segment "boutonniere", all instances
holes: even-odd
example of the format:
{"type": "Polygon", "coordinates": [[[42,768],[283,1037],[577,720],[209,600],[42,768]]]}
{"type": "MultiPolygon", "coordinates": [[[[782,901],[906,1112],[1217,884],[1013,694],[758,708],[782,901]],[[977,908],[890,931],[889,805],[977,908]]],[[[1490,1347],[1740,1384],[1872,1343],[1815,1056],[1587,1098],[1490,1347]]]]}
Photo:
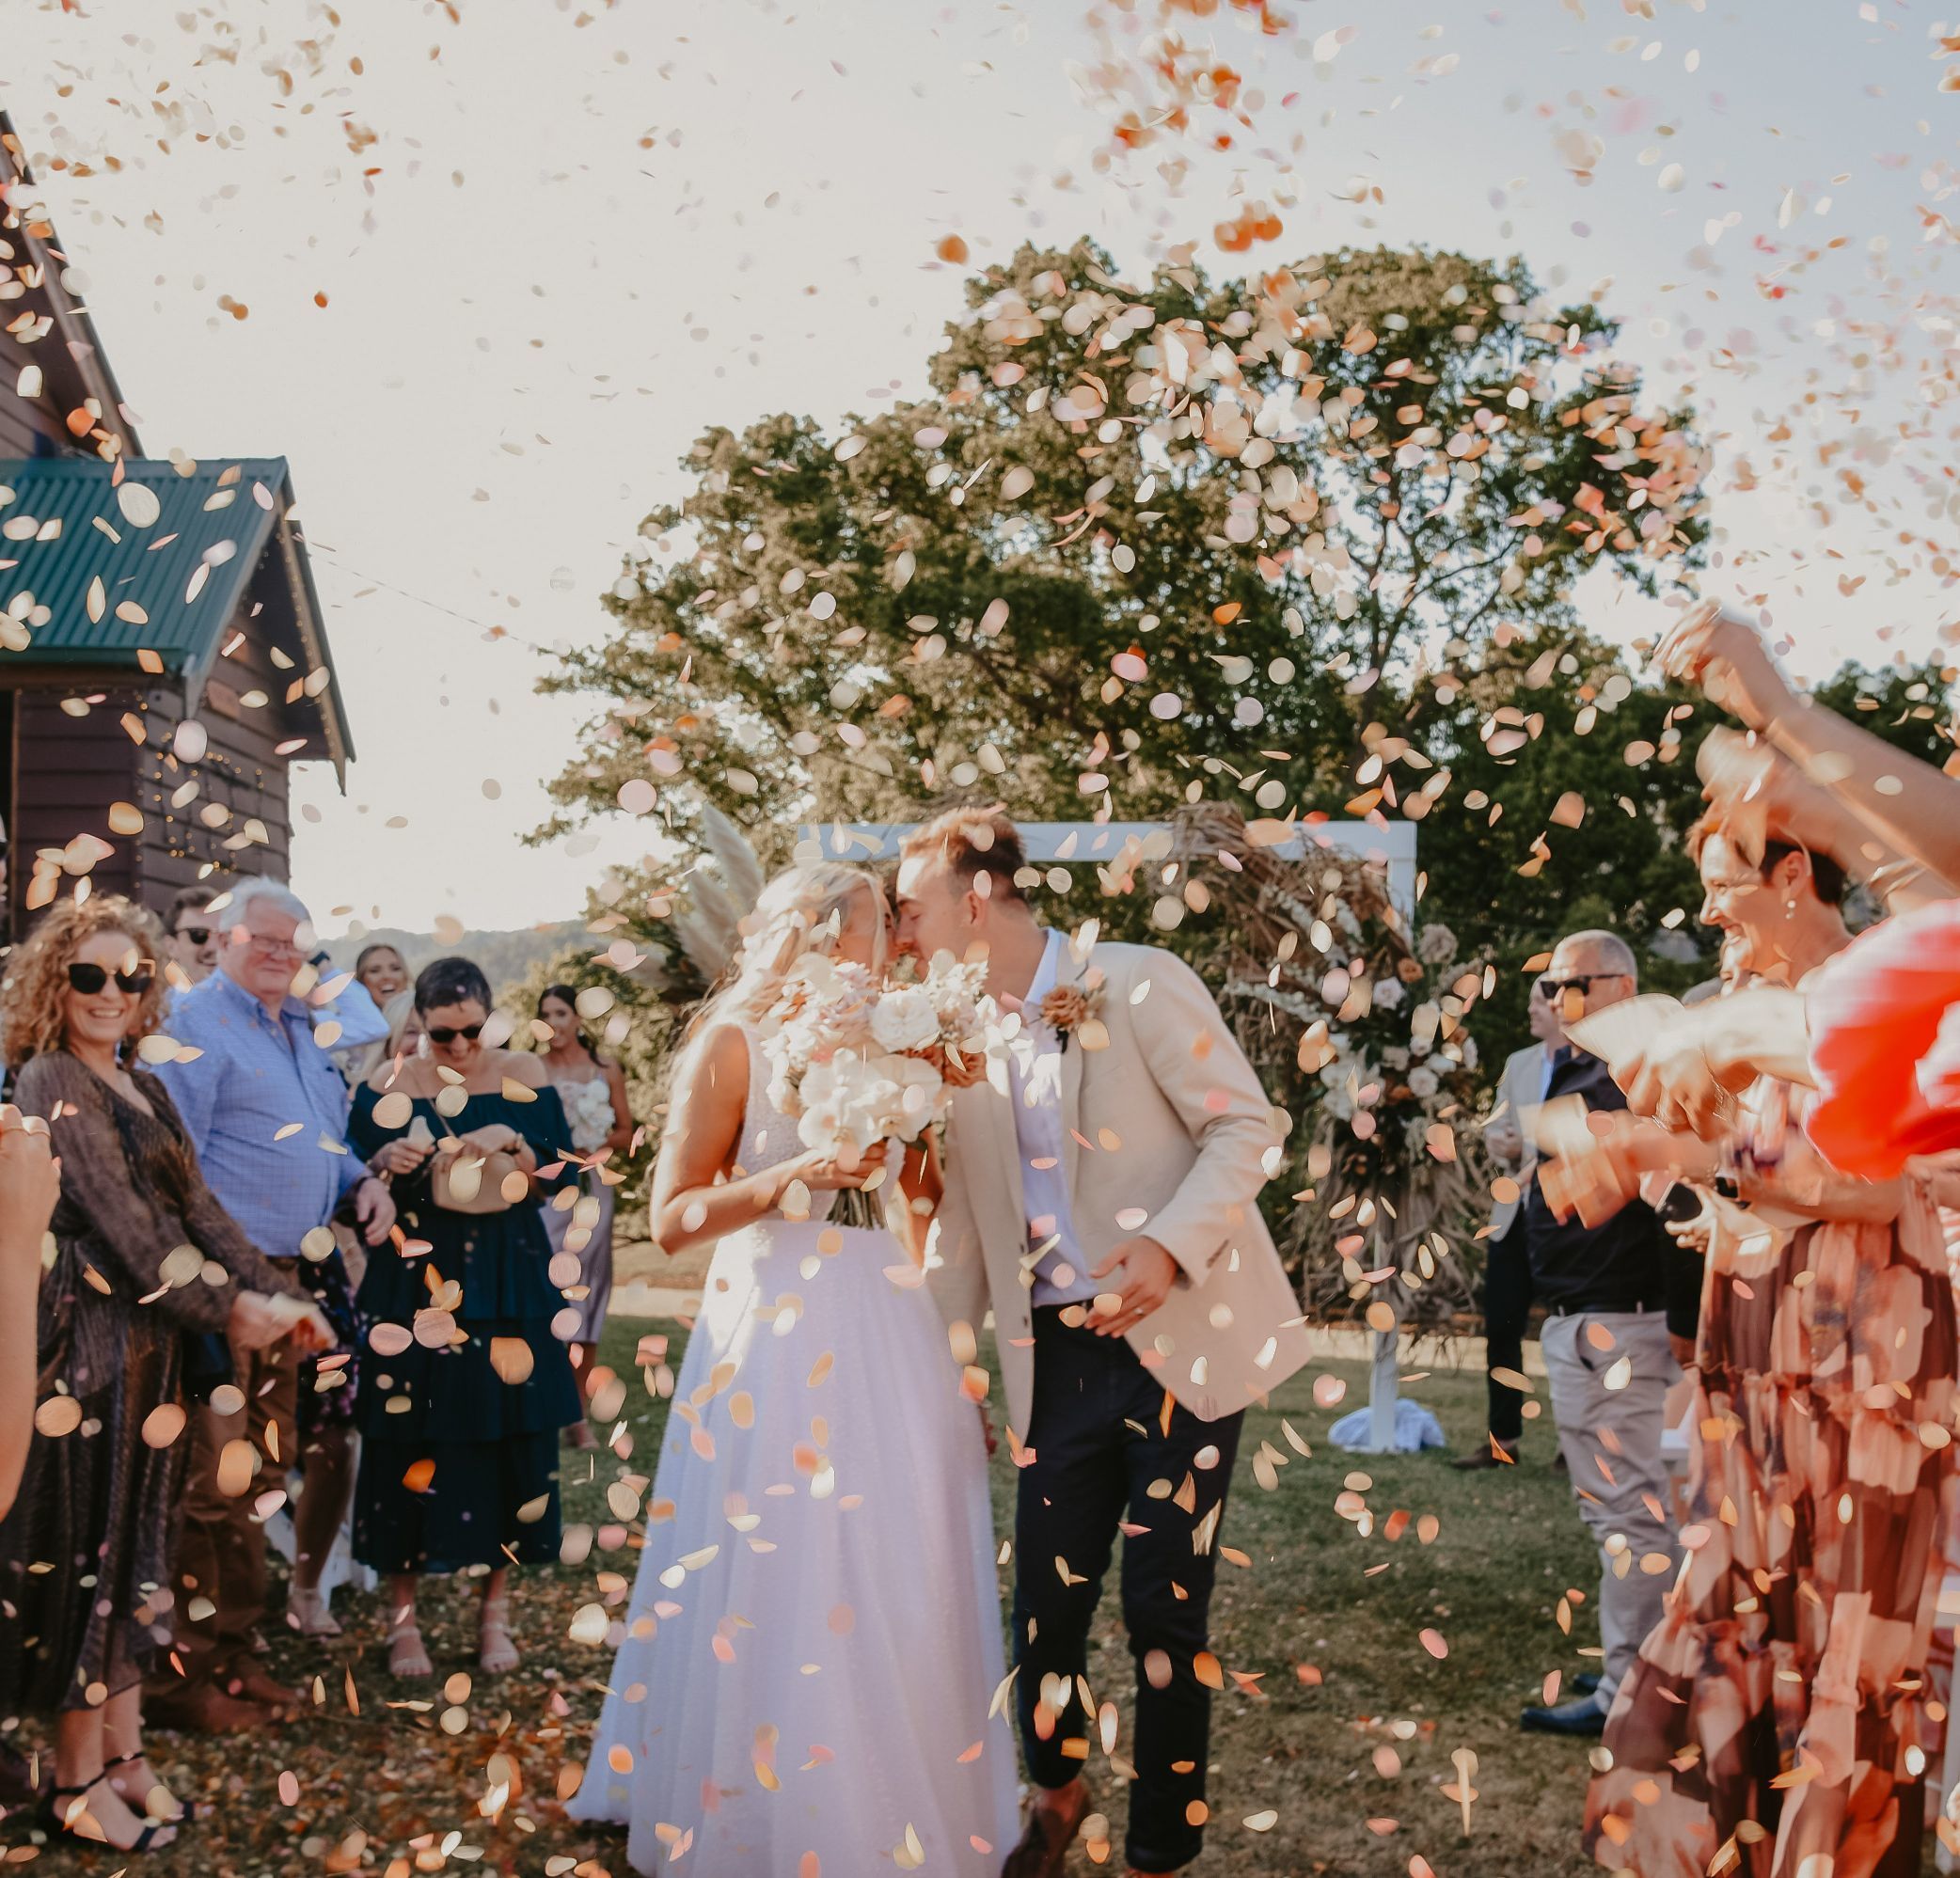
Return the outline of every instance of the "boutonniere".
{"type": "Polygon", "coordinates": [[[1058,986],[1044,997],[1038,1008],[1039,1018],[1055,1033],[1066,1051],[1071,1035],[1077,1035],[1085,1051],[1106,1047],[1109,1038],[1101,1018],[1106,987],[1099,982],[1090,986],[1078,983],[1058,986]]]}

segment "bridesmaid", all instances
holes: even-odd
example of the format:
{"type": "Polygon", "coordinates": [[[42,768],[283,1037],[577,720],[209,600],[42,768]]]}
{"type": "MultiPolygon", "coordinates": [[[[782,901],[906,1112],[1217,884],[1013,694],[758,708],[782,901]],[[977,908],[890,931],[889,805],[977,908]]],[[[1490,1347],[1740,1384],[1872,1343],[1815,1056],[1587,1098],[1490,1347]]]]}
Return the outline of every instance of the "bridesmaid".
{"type": "Polygon", "coordinates": [[[391,1176],[407,1241],[371,1255],[359,1298],[371,1349],[361,1367],[356,1415],[363,1438],[355,1520],[355,1557],[388,1579],[390,1673],[411,1679],[433,1673],[417,1622],[417,1581],[426,1573],[482,1572],[480,1665],[493,1675],[516,1667],[507,1593],[510,1564],[556,1561],[561,1531],[558,1466],[560,1433],[579,1412],[570,1362],[551,1325],[562,1301],[548,1281],[549,1253],[536,1198],[572,1180],[562,1108],[532,1055],[495,1047],[486,1037],[492,994],[482,972],[466,958],[443,958],[423,969],[415,986],[426,1052],[385,1066],[356,1094],[349,1136],[356,1150],[391,1176]]]}
{"type": "MultiPolygon", "coordinates": [[[[561,984],[548,986],[538,1000],[537,1019],[550,1031],[550,1041],[540,1056],[546,1081],[560,1092],[573,1146],[591,1162],[581,1178],[577,1198],[562,1192],[542,1209],[554,1257],[568,1251],[577,1261],[576,1326],[569,1336],[581,1405],[587,1400],[588,1378],[603,1329],[612,1286],[614,1192],[600,1169],[631,1147],[636,1128],[628,1108],[623,1069],[614,1059],[600,1056],[583,1036],[573,987],[561,984]]],[[[589,1423],[582,1414],[568,1433],[576,1448],[588,1451],[597,1445],[589,1423]]]]}

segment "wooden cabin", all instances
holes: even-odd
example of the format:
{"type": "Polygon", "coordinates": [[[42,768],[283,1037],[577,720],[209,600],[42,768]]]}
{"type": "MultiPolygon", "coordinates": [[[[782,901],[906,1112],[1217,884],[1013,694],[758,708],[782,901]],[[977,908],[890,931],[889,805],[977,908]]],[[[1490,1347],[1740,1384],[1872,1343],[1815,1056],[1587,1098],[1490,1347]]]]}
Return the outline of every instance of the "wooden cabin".
{"type": "Polygon", "coordinates": [[[161,911],[180,889],[216,871],[287,876],[291,837],[287,769],[293,762],[329,760],[342,780],[353,752],[284,458],[147,461],[87,309],[68,289],[69,262],[31,197],[32,181],[12,127],[0,113],[0,820],[8,843],[0,944],[20,937],[37,910],[86,873],[97,891],[128,892],[161,911]]]}

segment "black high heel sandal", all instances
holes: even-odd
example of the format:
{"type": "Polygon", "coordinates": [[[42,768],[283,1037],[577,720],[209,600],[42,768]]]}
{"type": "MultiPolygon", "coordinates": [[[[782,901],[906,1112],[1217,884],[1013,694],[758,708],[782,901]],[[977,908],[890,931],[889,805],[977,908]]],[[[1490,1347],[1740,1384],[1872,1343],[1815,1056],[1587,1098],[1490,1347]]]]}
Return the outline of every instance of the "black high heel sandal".
{"type": "Polygon", "coordinates": [[[176,1844],[176,1823],[147,1823],[141,1829],[135,1842],[128,1847],[116,1847],[104,1837],[97,1837],[78,1832],[64,1802],[83,1797],[96,1787],[107,1784],[105,1773],[82,1786],[73,1788],[51,1787],[41,1806],[43,1823],[51,1833],[71,1839],[79,1844],[126,1856],[139,1855],[176,1844]],[[171,1836],[160,1846],[155,1843],[158,1832],[167,1830],[171,1836]]]}
{"type": "MultiPolygon", "coordinates": [[[[117,1786],[112,1776],[115,1770],[147,1759],[147,1749],[104,1760],[103,1775],[124,1804],[134,1810],[138,1803],[133,1800],[117,1786]]],[[[166,1826],[178,1826],[198,1818],[201,1810],[197,1803],[185,1801],[173,1793],[171,1797],[180,1809],[174,1817],[152,1823],[166,1826]]],[[[143,1804],[147,1807],[147,1794],[143,1804]]]]}

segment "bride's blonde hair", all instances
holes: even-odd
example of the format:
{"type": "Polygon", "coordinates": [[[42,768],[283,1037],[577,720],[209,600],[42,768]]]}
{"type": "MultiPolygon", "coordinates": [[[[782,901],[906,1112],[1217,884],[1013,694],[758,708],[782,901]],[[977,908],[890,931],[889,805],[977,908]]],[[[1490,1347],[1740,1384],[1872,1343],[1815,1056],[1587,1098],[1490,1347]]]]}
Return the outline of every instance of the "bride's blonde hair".
{"type": "MultiPolygon", "coordinates": [[[[853,899],[868,892],[876,903],[881,891],[877,876],[861,867],[833,860],[790,867],[777,874],[764,886],[751,913],[742,922],[743,938],[721,981],[703,1002],[689,1029],[691,1037],[703,1035],[718,1021],[751,1022],[766,1014],[797,960],[808,952],[834,953],[853,899]]],[[[876,973],[884,968],[886,933],[880,921],[871,967],[876,973]]]]}

